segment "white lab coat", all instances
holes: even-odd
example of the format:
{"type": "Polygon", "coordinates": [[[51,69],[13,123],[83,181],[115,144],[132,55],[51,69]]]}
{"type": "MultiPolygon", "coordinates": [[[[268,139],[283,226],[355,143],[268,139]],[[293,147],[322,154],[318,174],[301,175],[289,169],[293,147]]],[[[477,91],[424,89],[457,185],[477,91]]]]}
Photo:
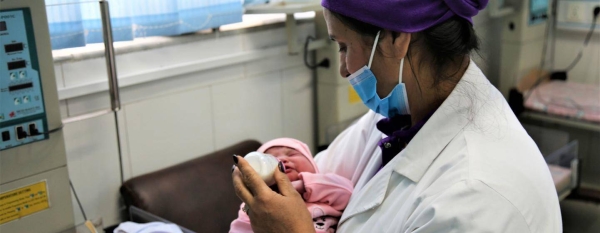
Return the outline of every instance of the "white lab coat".
{"type": "Polygon", "coordinates": [[[347,207],[340,220],[338,232],[536,232],[545,233],[562,232],[562,224],[558,199],[549,171],[539,150],[523,128],[498,90],[492,86],[472,60],[467,71],[450,95],[426,123],[405,149],[378,172],[381,162],[381,152],[377,142],[386,136],[376,129],[376,123],[383,117],[371,111],[337,137],[329,148],[316,156],[316,161],[320,171],[336,173],[349,179],[355,184],[355,190],[347,207]]]}

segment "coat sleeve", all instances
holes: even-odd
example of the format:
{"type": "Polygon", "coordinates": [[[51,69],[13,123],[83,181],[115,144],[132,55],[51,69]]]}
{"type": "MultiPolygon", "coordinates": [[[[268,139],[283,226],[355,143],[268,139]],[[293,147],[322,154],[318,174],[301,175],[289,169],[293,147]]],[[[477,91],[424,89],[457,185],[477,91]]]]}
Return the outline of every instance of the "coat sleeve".
{"type": "Polygon", "coordinates": [[[326,150],[322,151],[315,157],[315,161],[318,167],[320,173],[335,173],[351,181],[355,185],[361,176],[367,164],[370,160],[378,141],[381,140],[381,134],[376,127],[376,123],[383,117],[370,110],[356,122],[345,130],[339,135],[335,139],[326,150]]]}
{"type": "Polygon", "coordinates": [[[528,224],[522,213],[508,200],[491,188],[482,182],[476,181],[463,181],[454,185],[440,194],[432,201],[417,207],[411,216],[407,221],[406,228],[401,231],[406,233],[461,232],[531,232],[528,224]]]}
{"type": "Polygon", "coordinates": [[[324,204],[340,212],[346,208],[353,190],[353,185],[351,181],[341,176],[332,173],[324,174],[319,174],[302,172],[298,175],[303,182],[305,191],[303,197],[307,203],[313,203],[324,204]]]}
{"type": "Polygon", "coordinates": [[[230,226],[230,233],[251,233],[253,232],[250,221],[249,217],[244,211],[243,213],[242,207],[246,204],[242,203],[238,212],[238,218],[233,221],[232,222],[230,226]]]}

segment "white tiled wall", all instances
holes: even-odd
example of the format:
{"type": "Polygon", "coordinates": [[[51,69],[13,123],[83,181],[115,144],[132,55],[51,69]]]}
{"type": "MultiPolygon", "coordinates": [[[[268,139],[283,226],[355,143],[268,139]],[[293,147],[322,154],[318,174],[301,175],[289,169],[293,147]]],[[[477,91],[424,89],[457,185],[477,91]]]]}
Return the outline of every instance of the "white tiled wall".
{"type": "Polygon", "coordinates": [[[60,89],[64,87],[64,82],[63,77],[62,66],[60,65],[55,65],[54,69],[55,73],[56,81],[57,88],[60,89]]]}
{"type": "Polygon", "coordinates": [[[282,98],[283,102],[282,110],[284,122],[283,127],[283,136],[293,135],[296,138],[310,145],[312,150],[315,151],[315,145],[313,145],[314,138],[314,134],[312,126],[313,122],[313,104],[305,100],[312,100],[312,96],[313,84],[312,80],[305,78],[311,76],[311,71],[306,69],[303,67],[297,67],[284,70],[282,73],[282,98]],[[293,122],[293,124],[289,124],[286,122],[293,122]]]}
{"type": "Polygon", "coordinates": [[[107,91],[103,93],[96,93],[76,98],[66,100],[68,113],[70,117],[80,115],[97,111],[110,108],[110,97],[107,91]]]}
{"type": "Polygon", "coordinates": [[[216,85],[211,88],[212,94],[214,98],[213,105],[213,111],[215,126],[215,144],[217,149],[221,149],[225,147],[245,139],[256,139],[260,141],[264,141],[273,138],[283,136],[282,124],[283,126],[281,91],[281,76],[279,71],[264,73],[241,80],[233,82],[216,85]]]}
{"type": "Polygon", "coordinates": [[[104,58],[95,58],[87,60],[75,62],[66,62],[59,65],[62,67],[63,74],[64,86],[67,87],[77,86],[88,83],[90,81],[102,79],[102,77],[106,77],[106,69],[105,62],[104,58]]]}
{"type": "MultiPolygon", "coordinates": [[[[88,218],[93,219],[101,217],[105,223],[114,223],[118,221],[118,202],[119,198],[118,189],[120,185],[120,174],[119,161],[116,142],[115,123],[113,115],[105,115],[84,121],[67,124],[64,128],[64,134],[67,151],[67,158],[69,175],[74,187],[76,190],[88,218]]],[[[76,202],[73,202],[76,223],[81,223],[83,218],[76,202]]]]}
{"type": "Polygon", "coordinates": [[[281,36],[285,34],[285,28],[280,28],[272,30],[264,31],[255,33],[242,35],[243,41],[243,50],[249,50],[258,49],[271,46],[273,44],[286,44],[286,37],[281,36]]]}
{"type": "MultiPolygon", "coordinates": [[[[156,81],[121,88],[122,109],[118,115],[125,179],[161,169],[228,146],[247,139],[263,141],[282,136],[298,138],[313,146],[312,72],[303,66],[302,55],[291,56],[284,53],[269,59],[253,61],[237,65],[170,77],[156,81]]],[[[119,222],[119,202],[120,173],[115,124],[113,113],[65,125],[65,136],[68,153],[69,172],[89,219],[103,217],[105,227],[119,222]]],[[[117,56],[118,75],[127,75],[200,59],[252,50],[259,50],[274,46],[286,46],[284,28],[276,28],[257,32],[205,39],[196,42],[125,54],[117,56]]],[[[81,61],[56,63],[55,69],[59,88],[67,88],[106,80],[106,69],[103,57],[81,61]]],[[[60,104],[63,118],[71,117],[109,108],[109,93],[97,93],[63,100],[60,104]]],[[[314,34],[314,28],[312,24],[300,24],[300,37],[314,34]]],[[[74,201],[75,222],[81,223],[83,219],[74,201]]]]}
{"type": "MultiPolygon", "coordinates": [[[[579,62],[568,74],[568,80],[575,82],[595,85],[600,87],[600,34],[596,30],[592,37],[579,62]]],[[[554,68],[557,70],[563,70],[571,64],[582,47],[587,33],[585,32],[562,30],[558,30],[556,33],[556,38],[554,62],[554,68]]]]}
{"type": "Polygon", "coordinates": [[[158,80],[153,82],[144,83],[129,87],[121,88],[121,100],[126,104],[128,104],[143,101],[149,98],[154,98],[168,95],[218,84],[230,82],[244,78],[243,72],[244,68],[242,64],[237,66],[233,66],[214,69],[202,72],[198,72],[170,77],[170,78],[158,80]]]}
{"type": "Polygon", "coordinates": [[[214,150],[213,121],[211,110],[211,97],[209,88],[202,88],[151,99],[127,105],[123,109],[127,134],[126,138],[129,149],[129,156],[132,176],[137,176],[186,161],[214,150]]]}
{"type": "Polygon", "coordinates": [[[233,36],[223,37],[212,39],[208,39],[197,42],[171,46],[139,52],[124,54],[117,57],[118,74],[122,76],[163,67],[184,63],[201,59],[208,59],[212,57],[242,52],[242,35],[235,35],[233,36]]]}

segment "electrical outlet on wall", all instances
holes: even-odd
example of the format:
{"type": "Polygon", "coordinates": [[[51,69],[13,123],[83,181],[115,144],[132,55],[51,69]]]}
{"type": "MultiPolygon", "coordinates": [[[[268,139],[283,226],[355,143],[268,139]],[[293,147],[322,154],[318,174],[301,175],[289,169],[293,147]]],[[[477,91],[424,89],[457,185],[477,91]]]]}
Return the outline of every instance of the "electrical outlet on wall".
{"type": "MultiPolygon", "coordinates": [[[[582,31],[588,31],[591,26],[593,19],[593,11],[596,6],[600,6],[600,0],[559,0],[558,4],[557,17],[557,27],[560,29],[570,29],[582,31]]],[[[600,32],[600,20],[597,19],[596,32],[600,32]]]]}
{"type": "Polygon", "coordinates": [[[584,19],[586,18],[583,11],[584,11],[585,7],[585,3],[577,2],[572,2],[568,4],[566,21],[568,22],[575,23],[585,23],[584,19]]]}

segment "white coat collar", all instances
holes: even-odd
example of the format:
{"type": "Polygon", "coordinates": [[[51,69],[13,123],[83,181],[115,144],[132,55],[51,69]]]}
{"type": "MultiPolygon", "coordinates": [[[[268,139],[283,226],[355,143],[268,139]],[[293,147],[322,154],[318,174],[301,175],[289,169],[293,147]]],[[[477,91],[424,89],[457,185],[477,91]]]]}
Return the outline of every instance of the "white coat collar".
{"type": "Polygon", "coordinates": [[[391,164],[394,171],[408,178],[416,183],[420,180],[434,160],[449,143],[470,121],[475,114],[474,109],[480,109],[476,106],[482,100],[487,100],[489,91],[489,82],[475,63],[471,60],[467,70],[455,88],[448,97],[413,138],[395,163],[391,164]]]}

